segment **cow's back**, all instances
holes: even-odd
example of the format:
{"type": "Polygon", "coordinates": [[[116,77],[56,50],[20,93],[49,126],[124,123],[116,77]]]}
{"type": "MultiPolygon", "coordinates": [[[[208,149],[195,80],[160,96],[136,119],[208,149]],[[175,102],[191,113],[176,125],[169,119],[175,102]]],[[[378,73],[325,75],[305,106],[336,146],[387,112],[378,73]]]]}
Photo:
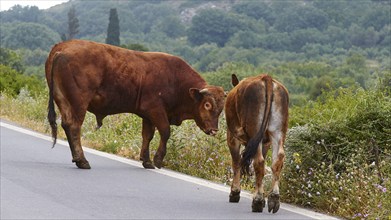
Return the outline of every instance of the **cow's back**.
{"type": "MultiPolygon", "coordinates": [[[[250,77],[243,80],[228,94],[225,105],[228,129],[238,138],[244,143],[245,143],[259,131],[264,115],[266,104],[266,83],[264,80],[265,75],[259,75],[261,76],[250,77]]],[[[271,109],[270,118],[283,116],[282,115],[281,111],[287,113],[288,109],[288,93],[285,87],[277,81],[273,79],[272,81],[273,89],[273,98],[271,104],[271,109]]]]}

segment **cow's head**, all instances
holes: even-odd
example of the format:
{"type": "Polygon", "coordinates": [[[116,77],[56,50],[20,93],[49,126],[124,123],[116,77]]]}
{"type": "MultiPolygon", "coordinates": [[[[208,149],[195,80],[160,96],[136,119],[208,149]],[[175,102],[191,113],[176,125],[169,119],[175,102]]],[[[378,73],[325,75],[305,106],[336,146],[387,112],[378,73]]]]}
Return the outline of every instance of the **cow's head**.
{"type": "Polygon", "coordinates": [[[206,133],[206,134],[214,136],[218,130],[218,120],[219,116],[222,111],[224,106],[224,102],[225,94],[223,88],[215,86],[207,86],[203,89],[191,88],[189,91],[191,98],[196,102],[196,107],[194,110],[194,119],[198,127],[206,133]]]}

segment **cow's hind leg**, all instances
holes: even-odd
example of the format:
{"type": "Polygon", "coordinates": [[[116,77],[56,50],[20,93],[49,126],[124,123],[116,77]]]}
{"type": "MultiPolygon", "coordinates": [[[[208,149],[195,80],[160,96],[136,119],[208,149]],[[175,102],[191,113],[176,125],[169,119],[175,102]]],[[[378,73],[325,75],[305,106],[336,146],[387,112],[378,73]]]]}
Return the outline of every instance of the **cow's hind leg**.
{"type": "Polygon", "coordinates": [[[269,194],[268,199],[268,210],[269,212],[273,211],[273,213],[275,213],[279,210],[280,204],[279,182],[285,156],[284,149],[283,150],[284,141],[284,137],[283,133],[279,131],[276,131],[271,133],[272,151],[273,149],[272,156],[272,171],[273,175],[272,184],[272,192],[269,194]]]}
{"type": "Polygon", "coordinates": [[[263,184],[263,180],[265,173],[265,161],[264,156],[261,149],[262,144],[261,143],[256,155],[253,161],[253,163],[255,174],[256,179],[255,190],[254,196],[252,204],[252,211],[255,212],[263,212],[263,208],[265,207],[264,188],[263,184]]]}
{"type": "Polygon", "coordinates": [[[147,119],[143,119],[142,122],[142,137],[143,139],[142,144],[142,148],[140,154],[140,160],[144,162],[142,164],[144,168],[149,169],[153,169],[155,168],[150,159],[149,145],[154,135],[155,129],[154,125],[147,119]]]}
{"type": "Polygon", "coordinates": [[[234,137],[233,136],[229,130],[227,132],[227,141],[230,151],[232,159],[233,179],[233,181],[231,187],[231,191],[229,197],[229,202],[237,203],[240,199],[240,193],[241,189],[240,184],[240,169],[241,171],[240,164],[240,157],[241,159],[240,150],[240,142],[234,137]]]}

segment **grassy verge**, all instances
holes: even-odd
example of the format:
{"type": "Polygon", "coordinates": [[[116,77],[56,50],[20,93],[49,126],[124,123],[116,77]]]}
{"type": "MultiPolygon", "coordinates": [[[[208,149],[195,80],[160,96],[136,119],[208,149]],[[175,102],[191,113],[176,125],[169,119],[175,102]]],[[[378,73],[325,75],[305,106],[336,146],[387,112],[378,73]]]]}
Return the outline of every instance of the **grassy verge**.
{"type": "MultiPolygon", "coordinates": [[[[325,96],[317,102],[310,103],[303,107],[292,107],[291,112],[291,125],[286,144],[286,158],[281,185],[281,195],[283,201],[315,209],[327,213],[350,219],[390,219],[391,201],[391,100],[387,92],[346,89],[336,91],[325,96]]],[[[169,141],[165,163],[166,168],[229,185],[232,179],[231,160],[225,138],[225,121],[223,115],[220,121],[220,133],[215,137],[205,136],[192,121],[187,121],[179,127],[172,126],[172,135],[169,141]]],[[[138,159],[141,145],[141,121],[137,116],[130,114],[123,114],[106,117],[102,129],[95,131],[96,122],[93,114],[87,114],[82,133],[83,145],[129,158],[138,159]]],[[[49,126],[46,119],[47,92],[32,98],[25,89],[15,98],[4,93],[0,95],[1,107],[0,117],[43,133],[49,133],[49,126]]],[[[159,138],[157,133],[151,143],[151,154],[155,153],[159,138]]],[[[242,181],[246,189],[252,190],[252,180],[246,179],[242,181]]],[[[65,139],[63,131],[59,128],[59,137],[65,139]]]]}

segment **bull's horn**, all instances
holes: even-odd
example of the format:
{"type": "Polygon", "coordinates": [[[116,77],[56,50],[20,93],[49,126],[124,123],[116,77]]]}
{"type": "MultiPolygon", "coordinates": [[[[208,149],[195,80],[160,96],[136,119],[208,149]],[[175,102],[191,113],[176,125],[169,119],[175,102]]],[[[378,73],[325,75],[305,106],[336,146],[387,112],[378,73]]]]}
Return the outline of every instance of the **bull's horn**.
{"type": "Polygon", "coordinates": [[[209,90],[207,88],[203,88],[205,89],[200,90],[200,93],[203,94],[209,94],[209,90]]]}

